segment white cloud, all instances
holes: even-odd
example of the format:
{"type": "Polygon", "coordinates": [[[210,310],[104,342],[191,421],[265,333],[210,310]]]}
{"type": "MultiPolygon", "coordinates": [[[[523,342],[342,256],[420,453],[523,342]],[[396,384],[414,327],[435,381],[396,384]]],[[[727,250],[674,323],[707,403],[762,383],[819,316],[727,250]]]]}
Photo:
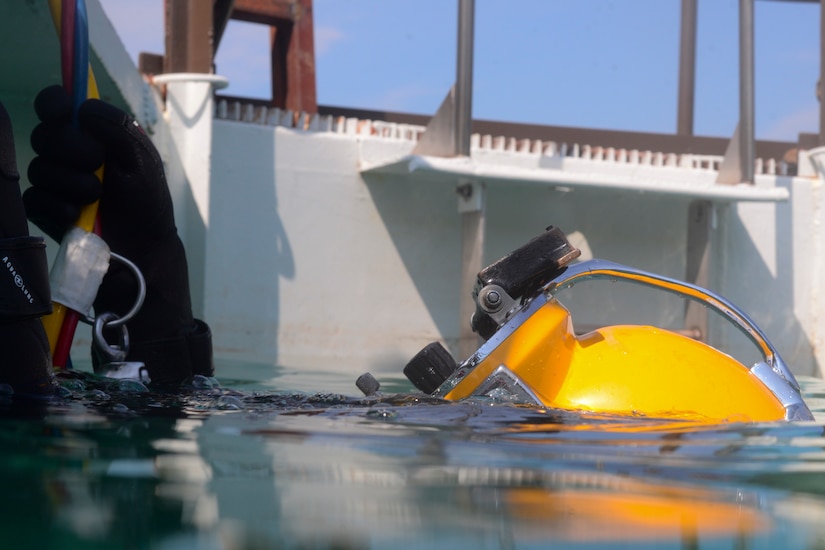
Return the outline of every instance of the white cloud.
{"type": "Polygon", "coordinates": [[[781,117],[770,125],[765,132],[759,132],[759,138],[769,140],[790,141],[795,142],[798,138],[798,134],[803,132],[818,133],[819,117],[819,104],[814,104],[790,113],[781,117]]]}
{"type": "Polygon", "coordinates": [[[375,105],[380,108],[393,111],[410,112],[431,112],[427,109],[423,109],[423,105],[428,105],[434,102],[432,113],[437,109],[444,97],[448,93],[449,89],[437,90],[417,83],[413,83],[392,88],[385,91],[376,100],[375,105]]]}
{"type": "Polygon", "coordinates": [[[339,29],[332,27],[318,26],[314,28],[314,44],[316,57],[324,54],[330,50],[333,44],[346,39],[346,34],[339,29]]]}

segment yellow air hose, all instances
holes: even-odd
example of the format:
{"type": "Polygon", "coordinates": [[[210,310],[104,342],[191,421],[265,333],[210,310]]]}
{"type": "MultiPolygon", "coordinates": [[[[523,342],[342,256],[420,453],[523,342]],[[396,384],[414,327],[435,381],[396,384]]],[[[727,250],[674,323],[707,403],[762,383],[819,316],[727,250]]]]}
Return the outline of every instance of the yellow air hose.
{"type": "MultiPolygon", "coordinates": [[[[54,302],[52,314],[43,318],[43,323],[49,342],[54,368],[65,368],[67,364],[69,351],[79,317],[79,313],[72,310],[60,303],[54,302]]],[[[78,5],[82,10],[85,25],[85,6],[82,0],[69,2],[58,0],[49,0],[49,5],[56,30],[62,46],[68,42],[74,42],[77,48],[76,40],[70,41],[68,36],[64,36],[64,7],[77,10],[78,5]]],[[[75,225],[87,232],[93,232],[97,215],[98,203],[96,202],[84,207],[75,225]]],[[[99,98],[99,93],[93,72],[86,59],[84,67],[76,66],[72,68],[75,75],[86,75],[87,84],[85,98],[99,98]]],[[[98,179],[102,182],[103,174],[103,165],[95,172],[98,179]]],[[[66,76],[65,66],[67,59],[63,55],[64,77],[66,76]]],[[[88,50],[88,39],[86,43],[80,45],[88,50]]],[[[77,13],[73,13],[73,19],[77,17],[77,13]]],[[[75,105],[80,104],[75,97],[75,105]]],[[[68,85],[64,78],[64,86],[68,85]]]]}

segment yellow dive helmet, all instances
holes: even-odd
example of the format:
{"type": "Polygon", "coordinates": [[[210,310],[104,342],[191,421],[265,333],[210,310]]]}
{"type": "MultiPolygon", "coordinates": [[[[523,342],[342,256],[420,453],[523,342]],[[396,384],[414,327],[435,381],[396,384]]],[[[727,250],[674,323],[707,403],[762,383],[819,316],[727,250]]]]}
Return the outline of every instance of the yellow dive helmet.
{"type": "Polygon", "coordinates": [[[421,391],[450,400],[484,396],[499,401],[578,411],[711,422],[736,421],[812,420],[813,416],[802,399],[797,381],[762,331],[735,305],[706,289],[604,260],[592,260],[569,265],[580,253],[559,229],[550,226],[546,232],[480,272],[473,294],[478,306],[470,324],[486,341],[473,355],[458,365],[438,342],[426,346],[404,367],[404,373],[421,391]],[[622,279],[675,293],[703,303],[739,328],[759,350],[763,359],[750,368],[709,345],[674,332],[649,326],[620,325],[604,327],[583,335],[575,335],[569,311],[556,299],[555,293],[580,281],[599,278],[622,279]]]}

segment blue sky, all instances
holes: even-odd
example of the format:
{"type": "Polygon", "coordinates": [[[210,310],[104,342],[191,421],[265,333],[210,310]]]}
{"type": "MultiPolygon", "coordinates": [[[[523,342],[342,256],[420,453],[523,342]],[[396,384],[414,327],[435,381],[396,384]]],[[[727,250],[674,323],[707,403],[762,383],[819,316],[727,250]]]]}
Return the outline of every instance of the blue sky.
{"type": "MultiPolygon", "coordinates": [[[[515,122],[672,133],[676,126],[680,0],[476,0],[473,118],[515,122]]],[[[457,0],[314,0],[314,10],[318,103],[432,115],[455,79],[457,0]]],[[[795,142],[798,132],[817,132],[819,106],[814,93],[819,70],[819,4],[760,0],[756,2],[756,137],[795,142]]],[[[738,0],[698,0],[698,26],[695,134],[730,137],[738,119],[738,0]]],[[[268,29],[259,25],[231,21],[216,60],[217,72],[229,78],[231,95],[269,98],[268,29]]],[[[134,59],[140,51],[163,52],[163,0],[100,0],[134,59]]]]}

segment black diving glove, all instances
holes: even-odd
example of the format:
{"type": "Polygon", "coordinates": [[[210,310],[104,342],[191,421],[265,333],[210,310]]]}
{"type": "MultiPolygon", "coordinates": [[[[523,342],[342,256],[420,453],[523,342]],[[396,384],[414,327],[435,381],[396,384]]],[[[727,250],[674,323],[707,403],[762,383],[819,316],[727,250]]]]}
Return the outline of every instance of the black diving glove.
{"type": "MultiPolygon", "coordinates": [[[[82,207],[99,199],[100,235],[112,251],[134,262],[143,273],[147,286],[147,295],[141,310],[127,325],[131,342],[127,361],[144,361],[153,383],[177,384],[195,374],[214,375],[210,332],[206,323],[193,319],[185,251],[176,231],[172,202],[159,153],[135,120],[118,108],[99,100],[87,100],[79,107],[77,127],[71,123],[71,100],[62,87],[55,86],[43,90],[35,99],[35,110],[41,122],[31,135],[32,146],[37,155],[30,164],[28,174],[32,186],[22,196],[30,220],[58,242],[77,219],[82,207]],[[102,163],[104,168],[102,185],[93,173],[102,163]]],[[[136,279],[126,267],[113,260],[94,301],[95,314],[110,312],[122,316],[132,307],[138,292],[136,279]]],[[[109,342],[118,341],[114,331],[106,331],[109,342]]]]}
{"type": "Polygon", "coordinates": [[[53,394],[55,387],[48,342],[40,317],[51,312],[48,273],[45,251],[45,242],[41,237],[30,237],[21,198],[11,122],[5,107],[0,102],[0,383],[10,384],[16,394],[39,396],[53,394]]]}

